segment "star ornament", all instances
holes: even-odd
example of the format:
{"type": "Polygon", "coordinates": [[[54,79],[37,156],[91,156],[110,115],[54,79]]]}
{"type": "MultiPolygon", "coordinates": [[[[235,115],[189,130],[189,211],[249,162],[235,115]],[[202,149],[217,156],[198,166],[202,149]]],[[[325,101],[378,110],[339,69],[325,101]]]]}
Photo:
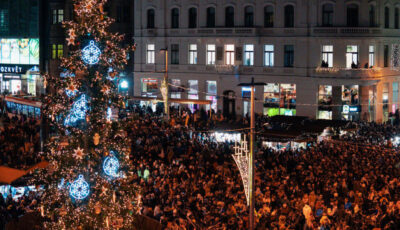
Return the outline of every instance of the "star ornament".
{"type": "Polygon", "coordinates": [[[105,85],[104,85],[101,90],[102,93],[104,94],[108,94],[110,90],[109,86],[105,85]]]}
{"type": "Polygon", "coordinates": [[[77,159],[82,160],[84,156],[83,148],[82,150],[79,146],[78,148],[74,150],[74,152],[73,156],[77,159]]]}
{"type": "Polygon", "coordinates": [[[75,45],[75,39],[70,37],[70,38],[65,39],[67,40],[67,44],[68,46],[73,45],[75,45]]]}
{"type": "Polygon", "coordinates": [[[75,85],[75,84],[72,83],[68,85],[67,90],[71,91],[72,92],[76,91],[77,89],[75,85]]]}

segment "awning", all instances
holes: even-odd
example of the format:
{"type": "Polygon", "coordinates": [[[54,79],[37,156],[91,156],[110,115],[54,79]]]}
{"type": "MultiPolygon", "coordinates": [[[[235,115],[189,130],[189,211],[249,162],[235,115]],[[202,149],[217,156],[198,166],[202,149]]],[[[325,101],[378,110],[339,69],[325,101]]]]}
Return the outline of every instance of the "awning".
{"type": "MultiPolygon", "coordinates": [[[[192,104],[207,105],[212,104],[212,101],[210,100],[204,100],[186,99],[178,99],[170,98],[167,100],[171,103],[188,104],[192,104]]],[[[163,99],[158,97],[156,98],[149,97],[145,97],[135,96],[136,97],[131,97],[130,100],[150,101],[158,102],[162,102],[164,101],[163,99]]]]}

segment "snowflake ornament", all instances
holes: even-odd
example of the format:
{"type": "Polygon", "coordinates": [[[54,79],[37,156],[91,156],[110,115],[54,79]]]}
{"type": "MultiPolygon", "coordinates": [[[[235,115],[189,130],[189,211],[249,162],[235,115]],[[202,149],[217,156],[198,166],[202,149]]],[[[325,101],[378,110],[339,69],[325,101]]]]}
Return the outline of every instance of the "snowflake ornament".
{"type": "Polygon", "coordinates": [[[80,200],[84,199],[88,196],[90,192],[90,188],[88,183],[87,183],[83,177],[83,175],[79,175],[77,180],[74,181],[71,185],[69,190],[70,196],[74,198],[75,199],[80,200]]]}
{"type": "Polygon", "coordinates": [[[89,43],[89,45],[83,48],[82,51],[82,59],[86,64],[93,65],[98,63],[100,59],[101,51],[95,44],[93,40],[92,39],[89,43]]]}

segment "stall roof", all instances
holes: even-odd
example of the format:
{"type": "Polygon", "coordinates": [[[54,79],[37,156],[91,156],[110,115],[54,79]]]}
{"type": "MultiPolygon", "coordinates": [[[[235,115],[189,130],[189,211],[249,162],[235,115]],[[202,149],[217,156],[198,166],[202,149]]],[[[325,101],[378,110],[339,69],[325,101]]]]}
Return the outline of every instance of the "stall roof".
{"type": "Polygon", "coordinates": [[[43,161],[26,170],[23,170],[11,168],[4,166],[0,166],[0,184],[11,184],[17,180],[18,180],[30,172],[38,168],[43,168],[47,167],[48,163],[47,161],[43,161]]]}
{"type": "MultiPolygon", "coordinates": [[[[167,100],[171,103],[189,104],[193,104],[206,105],[212,104],[212,101],[210,100],[203,100],[185,99],[176,99],[170,98],[167,100]]],[[[137,96],[129,98],[132,100],[149,101],[163,102],[163,98],[158,98],[160,97],[155,98],[149,97],[144,97],[137,96]]]]}

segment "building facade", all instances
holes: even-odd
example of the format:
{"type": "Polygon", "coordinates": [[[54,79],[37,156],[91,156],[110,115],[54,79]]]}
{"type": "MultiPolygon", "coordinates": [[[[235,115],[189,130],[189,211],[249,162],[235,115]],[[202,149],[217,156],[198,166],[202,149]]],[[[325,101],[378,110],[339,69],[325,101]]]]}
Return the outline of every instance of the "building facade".
{"type": "MultiPolygon", "coordinates": [[[[134,26],[134,35],[137,45],[134,68],[134,95],[148,97],[161,96],[160,91],[161,82],[165,68],[165,53],[162,49],[168,48],[170,98],[205,99],[213,101],[212,108],[222,112],[225,116],[244,115],[249,111],[249,89],[238,87],[238,83],[249,82],[254,77],[255,81],[267,83],[264,87],[256,86],[256,112],[271,116],[280,114],[306,116],[313,118],[385,121],[399,108],[400,55],[399,0],[377,0],[373,1],[361,0],[345,1],[315,0],[189,0],[160,0],[142,1],[135,1],[134,26]]],[[[191,105],[192,110],[198,109],[197,105],[191,105]]]]}
{"type": "Polygon", "coordinates": [[[4,0],[0,2],[0,93],[5,94],[12,94],[37,95],[42,87],[39,69],[41,54],[40,50],[42,45],[40,37],[40,24],[42,21],[40,16],[42,0],[4,0]]]}
{"type": "MultiPolygon", "coordinates": [[[[66,34],[65,30],[62,26],[62,22],[66,20],[72,20],[74,15],[72,0],[51,0],[46,3],[45,10],[46,14],[45,16],[47,24],[44,27],[45,40],[44,63],[45,72],[57,76],[66,73],[60,67],[62,57],[68,54],[69,48],[66,41],[66,34]]],[[[133,5],[131,1],[127,0],[113,0],[106,3],[104,10],[108,16],[114,18],[115,22],[110,26],[110,31],[125,34],[125,39],[124,43],[129,44],[133,44],[133,5]]],[[[125,69],[119,71],[119,82],[118,89],[121,94],[128,95],[133,95],[133,58],[130,58],[125,69]]],[[[133,54],[129,55],[133,57],[133,54]]]]}

